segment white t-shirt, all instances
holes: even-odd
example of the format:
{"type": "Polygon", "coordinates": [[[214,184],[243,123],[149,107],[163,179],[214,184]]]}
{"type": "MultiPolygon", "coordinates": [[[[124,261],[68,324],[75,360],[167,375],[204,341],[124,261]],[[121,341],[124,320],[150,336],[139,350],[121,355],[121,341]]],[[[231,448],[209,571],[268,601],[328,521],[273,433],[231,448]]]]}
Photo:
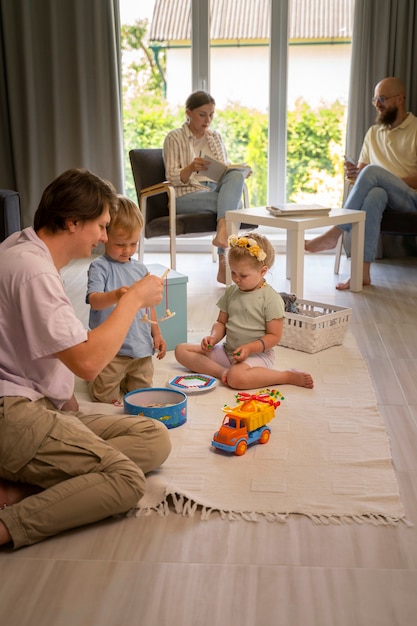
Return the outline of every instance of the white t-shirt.
{"type": "Polygon", "coordinates": [[[74,375],[54,354],[87,340],[87,331],[76,316],[70,301],[65,293],[62,279],[52,260],[49,250],[32,228],[27,228],[19,233],[14,233],[0,245],[0,396],[23,396],[35,401],[46,396],[58,409],[72,397],[74,386],[74,375]]]}

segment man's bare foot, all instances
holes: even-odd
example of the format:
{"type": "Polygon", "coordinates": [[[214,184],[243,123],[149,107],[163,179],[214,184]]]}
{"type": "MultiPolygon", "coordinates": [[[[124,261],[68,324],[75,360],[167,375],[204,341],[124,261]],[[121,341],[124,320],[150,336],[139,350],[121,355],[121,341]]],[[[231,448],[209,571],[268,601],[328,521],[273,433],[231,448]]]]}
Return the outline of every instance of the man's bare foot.
{"type": "Polygon", "coordinates": [[[333,226],[330,230],[323,234],[315,238],[310,241],[305,241],[305,250],[309,252],[314,253],[332,249],[335,248],[340,237],[344,232],[336,226],[333,226]]]}
{"type": "Polygon", "coordinates": [[[12,538],[8,530],[4,524],[0,520],[0,546],[7,544],[12,541],[12,538]]]}
{"type": "Polygon", "coordinates": [[[288,379],[285,384],[290,384],[311,389],[314,387],[314,382],[312,377],[309,373],[291,369],[287,371],[288,379]]]}
{"type": "MultiPolygon", "coordinates": [[[[363,278],[362,285],[367,286],[371,285],[371,263],[364,261],[363,266],[363,278]]],[[[352,279],[347,279],[346,281],[338,283],[336,286],[336,289],[341,290],[350,290],[350,280],[352,279]]]]}
{"type": "Polygon", "coordinates": [[[0,479],[0,508],[12,506],[28,496],[41,491],[40,487],[23,483],[15,483],[0,479]]]}
{"type": "MultiPolygon", "coordinates": [[[[347,279],[346,281],[338,283],[336,286],[337,291],[338,290],[349,290],[350,288],[350,279],[347,279]]],[[[367,286],[371,285],[371,280],[367,278],[363,278],[363,286],[367,286]]]]}
{"type": "Polygon", "coordinates": [[[23,496],[21,485],[18,483],[14,483],[0,479],[0,508],[11,506],[16,503],[23,499],[24,495],[23,496]]]}
{"type": "MultiPolygon", "coordinates": [[[[0,509],[11,507],[27,497],[42,490],[40,487],[23,483],[16,483],[1,479],[0,480],[0,509]]],[[[0,520],[0,547],[11,542],[12,538],[7,528],[4,523],[0,520]]]]}
{"type": "Polygon", "coordinates": [[[78,402],[74,394],[71,399],[66,402],[61,408],[62,411],[74,412],[78,412],[79,411],[79,407],[78,402]]]}

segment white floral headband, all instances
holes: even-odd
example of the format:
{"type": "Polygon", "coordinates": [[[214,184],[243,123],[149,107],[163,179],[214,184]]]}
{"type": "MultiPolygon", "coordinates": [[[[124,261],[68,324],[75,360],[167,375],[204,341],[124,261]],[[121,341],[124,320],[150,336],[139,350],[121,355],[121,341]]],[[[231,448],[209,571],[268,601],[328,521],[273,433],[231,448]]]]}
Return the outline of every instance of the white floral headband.
{"type": "Polygon", "coordinates": [[[266,257],[265,251],[258,245],[257,241],[252,238],[243,237],[239,237],[236,235],[231,235],[228,239],[228,245],[232,248],[236,246],[244,248],[248,251],[250,255],[255,257],[260,262],[264,261],[266,257]]]}

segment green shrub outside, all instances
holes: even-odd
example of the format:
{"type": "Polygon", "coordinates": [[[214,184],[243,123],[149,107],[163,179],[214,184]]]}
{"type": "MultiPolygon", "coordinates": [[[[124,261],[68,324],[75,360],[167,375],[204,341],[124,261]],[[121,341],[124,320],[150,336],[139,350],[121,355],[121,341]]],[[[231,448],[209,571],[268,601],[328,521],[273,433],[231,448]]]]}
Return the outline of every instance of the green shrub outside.
{"type": "MultiPolygon", "coordinates": [[[[158,63],[146,42],[148,27],[148,20],[139,20],[133,25],[121,25],[121,42],[124,60],[122,65],[125,184],[125,192],[132,200],[137,201],[128,153],[133,148],[162,147],[164,138],[169,131],[181,125],[185,119],[183,107],[172,109],[166,100],[164,93],[166,59],[164,51],[158,55],[158,63]]],[[[300,99],[288,113],[287,122],[287,201],[300,202],[312,194],[325,195],[335,203],[341,204],[343,190],[343,158],[346,121],[346,107],[337,101],[330,105],[325,103],[315,109],[300,99]]],[[[226,108],[216,110],[212,126],[220,132],[227,147],[229,159],[232,163],[248,163],[254,172],[247,181],[251,206],[266,205],[267,196],[268,114],[234,103],[230,103],[226,108]]]]}
{"type": "MultiPolygon", "coordinates": [[[[294,110],[288,112],[287,125],[287,201],[300,201],[304,194],[316,194],[325,180],[327,186],[334,184],[335,193],[341,196],[343,184],[343,135],[345,107],[339,102],[313,110],[306,102],[299,100],[294,110]]],[[[248,163],[254,172],[247,182],[251,206],[263,206],[267,201],[268,114],[233,104],[221,110],[217,110],[211,127],[219,131],[227,147],[229,159],[232,163],[248,163]]],[[[130,100],[124,109],[125,179],[126,195],[137,201],[128,154],[131,148],[162,147],[166,133],[184,123],[184,113],[182,107],[173,111],[162,97],[143,95],[139,98],[130,100]]]]}

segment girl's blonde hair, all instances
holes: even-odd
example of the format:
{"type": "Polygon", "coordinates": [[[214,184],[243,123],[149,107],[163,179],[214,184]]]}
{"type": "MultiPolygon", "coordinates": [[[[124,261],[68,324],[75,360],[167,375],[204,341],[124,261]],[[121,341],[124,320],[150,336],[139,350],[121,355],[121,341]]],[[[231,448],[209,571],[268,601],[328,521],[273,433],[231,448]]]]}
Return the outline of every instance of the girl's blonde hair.
{"type": "Polygon", "coordinates": [[[260,268],[266,265],[270,269],[273,265],[275,257],[275,251],[270,241],[264,236],[255,233],[251,233],[240,236],[233,235],[229,237],[229,241],[228,261],[239,261],[243,259],[253,261],[253,266],[260,268]]]}
{"type": "Polygon", "coordinates": [[[125,196],[118,194],[117,197],[117,204],[115,207],[111,207],[110,214],[111,218],[110,223],[107,229],[108,232],[115,228],[121,228],[127,235],[131,235],[133,231],[138,229],[141,231],[143,227],[143,218],[139,209],[135,203],[125,196]]]}

